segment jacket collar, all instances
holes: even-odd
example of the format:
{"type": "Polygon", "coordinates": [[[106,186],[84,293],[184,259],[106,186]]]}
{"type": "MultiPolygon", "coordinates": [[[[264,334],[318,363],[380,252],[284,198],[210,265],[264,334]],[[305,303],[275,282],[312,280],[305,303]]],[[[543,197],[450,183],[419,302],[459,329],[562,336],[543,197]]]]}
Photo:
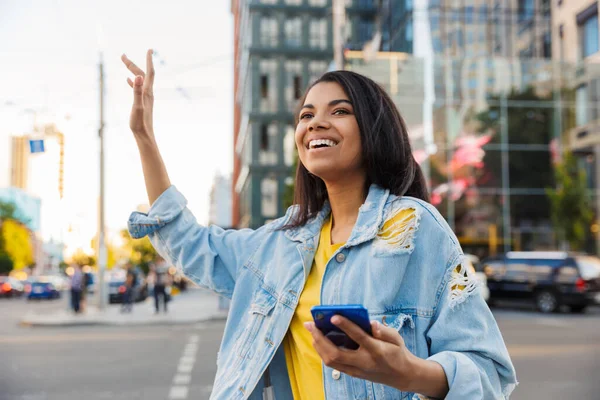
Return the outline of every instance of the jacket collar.
{"type": "MultiPolygon", "coordinates": [[[[385,205],[389,196],[389,190],[381,188],[378,185],[372,184],[369,189],[368,195],[364,203],[359,209],[359,214],[354,228],[348,240],[344,247],[354,246],[372,239],[375,237],[382,223],[385,205]]],[[[325,220],[329,215],[331,211],[331,206],[327,200],[324,205],[317,215],[301,227],[285,230],[285,236],[293,241],[305,242],[315,237],[319,234],[325,220]]],[[[288,222],[291,217],[298,209],[297,207],[291,207],[288,211],[288,222]]]]}

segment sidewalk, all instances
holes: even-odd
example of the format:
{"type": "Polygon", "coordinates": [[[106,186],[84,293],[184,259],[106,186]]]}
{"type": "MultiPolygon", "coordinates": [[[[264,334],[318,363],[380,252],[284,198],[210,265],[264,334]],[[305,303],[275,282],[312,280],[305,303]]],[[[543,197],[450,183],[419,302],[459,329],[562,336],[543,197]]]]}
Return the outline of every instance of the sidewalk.
{"type": "Polygon", "coordinates": [[[218,310],[218,296],[206,290],[197,288],[193,288],[173,297],[168,304],[168,313],[155,314],[153,297],[149,297],[143,302],[135,303],[131,313],[120,313],[120,304],[107,305],[105,312],[100,312],[96,306],[91,306],[82,314],[75,314],[71,311],[62,310],[49,314],[39,314],[31,312],[27,314],[21,319],[20,324],[24,326],[70,326],[103,325],[129,326],[144,325],[165,325],[188,324],[212,320],[226,320],[227,312],[218,310]]]}

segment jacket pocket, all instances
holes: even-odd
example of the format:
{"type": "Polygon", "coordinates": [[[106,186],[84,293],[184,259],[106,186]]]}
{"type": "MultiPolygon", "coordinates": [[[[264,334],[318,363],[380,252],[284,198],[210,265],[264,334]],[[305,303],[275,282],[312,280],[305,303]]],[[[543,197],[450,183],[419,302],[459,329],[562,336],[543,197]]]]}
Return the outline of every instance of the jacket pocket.
{"type": "MultiPolygon", "coordinates": [[[[408,350],[414,355],[416,352],[416,340],[415,333],[414,316],[411,314],[401,313],[389,313],[378,315],[373,315],[372,318],[377,320],[384,325],[392,328],[398,331],[402,337],[408,350]]],[[[406,392],[402,392],[389,386],[377,383],[373,383],[373,390],[374,394],[373,398],[377,400],[392,400],[408,399],[413,394],[406,392]]]]}
{"type": "Polygon", "coordinates": [[[237,341],[236,352],[239,357],[251,359],[253,354],[249,354],[249,349],[254,349],[255,352],[260,350],[264,345],[264,341],[255,344],[257,337],[267,336],[268,322],[277,303],[277,298],[261,287],[253,297],[246,320],[246,324],[242,332],[237,341]]]}

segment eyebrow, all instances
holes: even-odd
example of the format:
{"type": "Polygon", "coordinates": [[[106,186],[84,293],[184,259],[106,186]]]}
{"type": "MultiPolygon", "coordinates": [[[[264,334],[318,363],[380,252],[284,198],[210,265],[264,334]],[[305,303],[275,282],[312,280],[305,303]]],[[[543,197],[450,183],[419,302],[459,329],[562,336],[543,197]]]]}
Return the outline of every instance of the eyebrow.
{"type": "MultiPolygon", "coordinates": [[[[352,102],[350,100],[344,99],[336,99],[338,100],[334,100],[330,101],[328,105],[329,107],[337,105],[341,103],[346,103],[350,105],[351,106],[353,106],[352,102]]],[[[306,104],[302,106],[302,109],[306,108],[313,109],[315,108],[314,105],[310,104],[306,104]]]]}

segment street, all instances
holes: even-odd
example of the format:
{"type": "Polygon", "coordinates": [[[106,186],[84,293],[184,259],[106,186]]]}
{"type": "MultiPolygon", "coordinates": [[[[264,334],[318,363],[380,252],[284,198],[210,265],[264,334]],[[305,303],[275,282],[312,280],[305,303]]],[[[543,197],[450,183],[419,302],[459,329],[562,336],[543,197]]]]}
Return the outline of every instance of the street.
{"type": "MultiPolygon", "coordinates": [[[[205,399],[209,397],[216,368],[215,362],[224,322],[211,322],[172,326],[161,326],[33,328],[17,326],[18,316],[34,307],[48,312],[66,306],[66,301],[31,303],[17,299],[0,301],[3,312],[3,321],[0,330],[0,400],[89,399],[205,399]]],[[[561,399],[566,398],[597,399],[600,392],[600,383],[597,378],[600,364],[600,308],[591,309],[585,315],[561,314],[546,316],[525,309],[493,308],[517,370],[520,384],[510,399],[561,399]]]]}

